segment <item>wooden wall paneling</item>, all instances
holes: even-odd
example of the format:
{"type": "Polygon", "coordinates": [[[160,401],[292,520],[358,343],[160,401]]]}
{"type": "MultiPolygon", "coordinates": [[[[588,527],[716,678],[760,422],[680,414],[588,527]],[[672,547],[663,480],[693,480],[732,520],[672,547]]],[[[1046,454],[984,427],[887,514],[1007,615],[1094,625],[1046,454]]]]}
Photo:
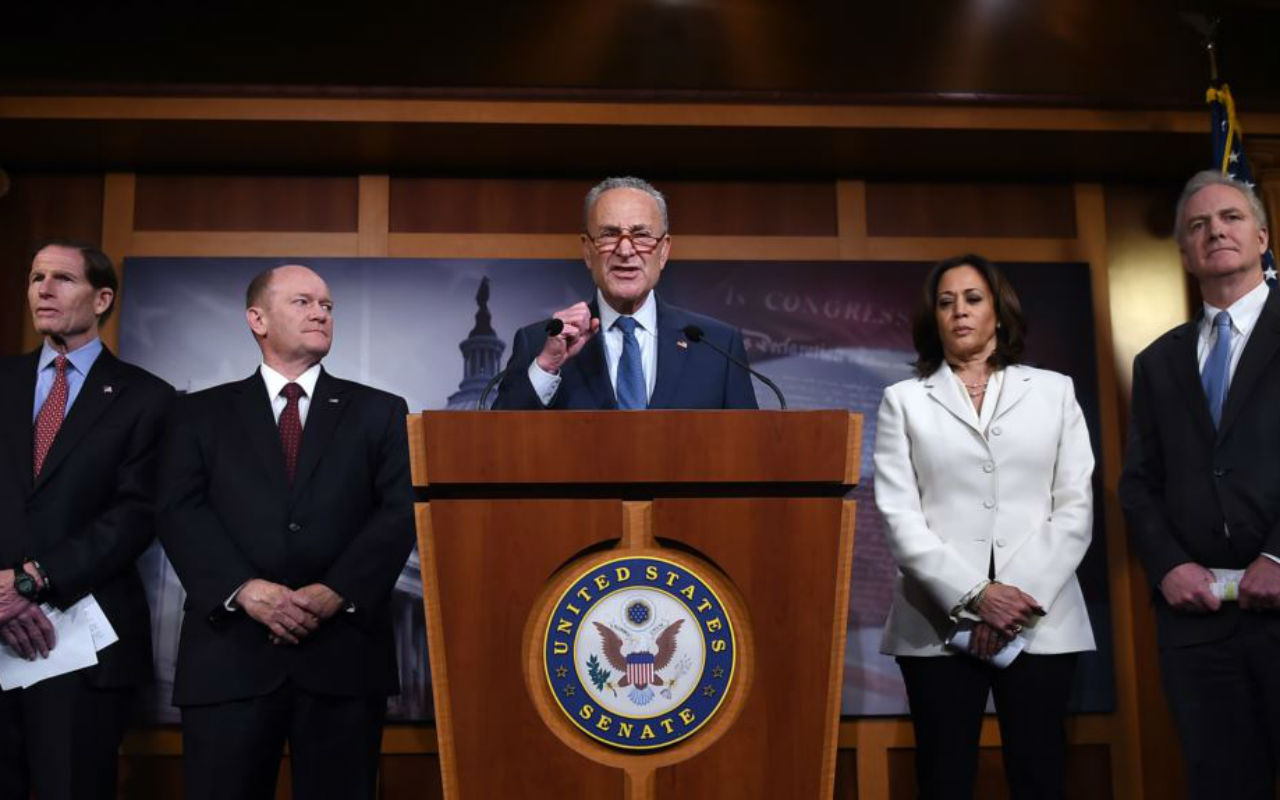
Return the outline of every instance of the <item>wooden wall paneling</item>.
{"type": "MultiPolygon", "coordinates": [[[[521,179],[395,178],[391,181],[391,231],[398,233],[440,233],[577,234],[583,229],[583,199],[595,181],[521,179]]],[[[831,182],[696,181],[667,180],[645,175],[667,197],[671,228],[674,236],[828,237],[836,234],[836,198],[831,182]]]]}
{"type": "Polygon", "coordinates": [[[358,223],[358,180],[352,177],[213,175],[143,175],[137,177],[136,221],[138,231],[230,231],[335,233],[356,231],[358,223]]]}
{"type": "Polygon", "coordinates": [[[837,258],[844,260],[858,260],[866,257],[868,232],[866,181],[842,180],[837,182],[837,233],[838,241],[837,258]]]}
{"type": "MultiPolygon", "coordinates": [[[[104,182],[101,247],[114,263],[118,274],[122,294],[125,289],[124,258],[131,252],[135,218],[136,176],[131,173],[107,173],[104,182]]],[[[103,327],[101,333],[103,342],[114,351],[118,349],[119,304],[103,327]]]]}
{"type": "Polygon", "coordinates": [[[358,255],[358,233],[263,232],[177,231],[140,231],[133,234],[130,255],[137,256],[262,257],[354,257],[358,255]]]}
{"type": "Polygon", "coordinates": [[[581,230],[583,199],[594,182],[587,180],[468,178],[439,178],[392,176],[390,184],[390,232],[397,233],[576,234],[581,230]]]}
{"type": "Polygon", "coordinates": [[[977,253],[997,262],[1006,261],[1040,262],[1076,262],[1086,260],[1076,239],[953,237],[868,237],[865,258],[880,261],[935,261],[964,253],[977,253]]]}
{"type": "Polygon", "coordinates": [[[868,234],[874,237],[904,237],[908,236],[1071,239],[1076,237],[1076,221],[1072,186],[1065,184],[869,182],[866,186],[868,234]]]}
{"type": "MultiPolygon", "coordinates": [[[[802,105],[731,103],[641,103],[496,100],[317,98],[69,96],[0,95],[0,119],[27,120],[141,120],[448,123],[507,125],[551,125],[584,124],[617,127],[683,126],[717,128],[764,127],[859,128],[893,130],[1053,131],[1203,134],[1205,117],[1201,111],[1067,108],[1036,108],[918,105],[802,105]]],[[[1242,126],[1253,136],[1280,134],[1280,113],[1248,113],[1241,115],[1242,126]]]]}
{"type": "Polygon", "coordinates": [[[654,183],[667,197],[673,235],[764,237],[834,237],[837,232],[837,199],[835,187],[831,181],[663,181],[654,179],[654,183]]]}
{"type": "Polygon", "coordinates": [[[1113,790],[1117,797],[1143,797],[1142,743],[1142,722],[1138,700],[1138,656],[1134,647],[1134,618],[1128,542],[1117,490],[1123,455],[1118,385],[1111,328],[1108,272],[1106,212],[1102,185],[1089,183],[1075,185],[1075,206],[1082,247],[1090,268],[1095,324],[1095,340],[1099,395],[1101,464],[1105,496],[1094,500],[1104,505],[1104,513],[1115,661],[1116,699],[1116,725],[1120,734],[1115,741],[1112,763],[1121,766],[1113,772],[1113,790]]]}
{"type": "Polygon", "coordinates": [[[361,175],[359,181],[357,246],[359,257],[384,257],[388,255],[389,211],[389,196],[390,178],[385,175],[361,175]]]}
{"type": "Polygon", "coordinates": [[[485,258],[582,259],[582,251],[577,237],[568,234],[489,234],[402,233],[391,232],[388,237],[388,256],[395,258],[485,258]]]}

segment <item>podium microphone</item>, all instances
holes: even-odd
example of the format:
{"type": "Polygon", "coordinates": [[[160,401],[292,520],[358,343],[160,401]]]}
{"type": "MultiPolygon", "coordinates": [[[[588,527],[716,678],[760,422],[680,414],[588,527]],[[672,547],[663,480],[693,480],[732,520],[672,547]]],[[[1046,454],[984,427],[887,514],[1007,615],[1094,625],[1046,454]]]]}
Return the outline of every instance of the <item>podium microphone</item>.
{"type": "Polygon", "coordinates": [[[778,399],[781,410],[787,410],[787,403],[781,390],[772,380],[729,353],[706,338],[702,329],[695,325],[686,325],[681,332],[691,341],[695,343],[703,343],[732,363],[743,369],[753,376],[757,378],[771,389],[778,399]]]}
{"type": "MultiPolygon", "coordinates": [[[[505,378],[510,367],[510,363],[507,368],[500,370],[487,382],[476,405],[476,410],[489,410],[485,404],[489,395],[505,378]]],[[[564,325],[563,321],[557,318],[551,318],[546,321],[544,327],[547,337],[558,336],[563,330],[564,325]]]]}

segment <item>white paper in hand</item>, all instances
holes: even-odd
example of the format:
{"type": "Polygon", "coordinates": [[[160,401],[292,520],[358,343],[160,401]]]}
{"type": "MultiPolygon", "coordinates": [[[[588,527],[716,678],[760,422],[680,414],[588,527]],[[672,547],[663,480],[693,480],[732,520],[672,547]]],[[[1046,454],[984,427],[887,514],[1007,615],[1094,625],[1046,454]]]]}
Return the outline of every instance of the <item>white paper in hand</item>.
{"type": "Polygon", "coordinates": [[[974,622],[970,620],[961,620],[951,631],[944,643],[948,648],[985,661],[997,668],[1004,669],[1020,654],[1027,644],[1025,637],[1020,633],[1012,639],[989,659],[974,655],[970,649],[970,644],[973,633],[974,622]]]}

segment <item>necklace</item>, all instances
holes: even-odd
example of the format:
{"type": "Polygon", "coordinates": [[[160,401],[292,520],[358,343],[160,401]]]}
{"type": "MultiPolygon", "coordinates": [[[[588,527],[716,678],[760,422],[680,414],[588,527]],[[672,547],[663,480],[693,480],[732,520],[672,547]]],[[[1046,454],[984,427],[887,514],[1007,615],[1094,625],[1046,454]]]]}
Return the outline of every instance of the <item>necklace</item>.
{"type": "Polygon", "coordinates": [[[972,398],[976,398],[984,394],[988,386],[989,378],[987,380],[979,384],[971,384],[962,382],[968,395],[972,398]]]}

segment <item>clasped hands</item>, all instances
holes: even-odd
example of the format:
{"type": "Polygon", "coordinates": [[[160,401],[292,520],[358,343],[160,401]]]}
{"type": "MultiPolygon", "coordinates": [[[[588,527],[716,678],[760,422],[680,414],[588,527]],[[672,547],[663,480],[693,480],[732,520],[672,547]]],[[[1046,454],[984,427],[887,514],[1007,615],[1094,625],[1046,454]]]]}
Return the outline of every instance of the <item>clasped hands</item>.
{"type": "Polygon", "coordinates": [[[268,628],[271,642],[295,645],[317,630],[322,623],[330,618],[342,608],[344,602],[342,597],[323,584],[315,583],[293,590],[286,586],[261,579],[252,579],[244,584],[236,594],[235,601],[251,618],[268,628]]]}
{"type": "Polygon", "coordinates": [[[552,318],[560,320],[563,324],[563,329],[558,335],[546,337],[542,351],[536,358],[537,365],[546,372],[556,374],[565,362],[576,356],[589,341],[600,331],[600,319],[592,316],[587,302],[578,302],[571,307],[553,313],[552,318]]]}
{"type": "Polygon", "coordinates": [[[972,606],[972,610],[982,618],[974,627],[970,642],[970,653],[981,658],[989,659],[1002,649],[1008,641],[1020,633],[1024,627],[1031,624],[1035,617],[1043,616],[1046,612],[1032,596],[1013,586],[992,582],[986,586],[972,606]]]}
{"type": "MultiPolygon", "coordinates": [[[[0,638],[22,657],[32,661],[38,656],[45,659],[56,644],[56,635],[52,624],[39,606],[18,594],[14,586],[15,574],[14,569],[0,570],[0,638]]],[[[42,580],[37,571],[28,562],[23,568],[42,586],[42,580]]]]}
{"type": "MultiPolygon", "coordinates": [[[[1159,587],[1167,603],[1177,610],[1192,613],[1209,613],[1219,610],[1222,601],[1213,593],[1211,586],[1215,579],[1212,571],[1201,565],[1193,562],[1185,562],[1174,567],[1161,579],[1159,587]]],[[[1238,588],[1238,601],[1241,608],[1247,610],[1272,610],[1280,608],[1280,564],[1264,555],[1260,555],[1249,565],[1241,579],[1238,588]]]]}

